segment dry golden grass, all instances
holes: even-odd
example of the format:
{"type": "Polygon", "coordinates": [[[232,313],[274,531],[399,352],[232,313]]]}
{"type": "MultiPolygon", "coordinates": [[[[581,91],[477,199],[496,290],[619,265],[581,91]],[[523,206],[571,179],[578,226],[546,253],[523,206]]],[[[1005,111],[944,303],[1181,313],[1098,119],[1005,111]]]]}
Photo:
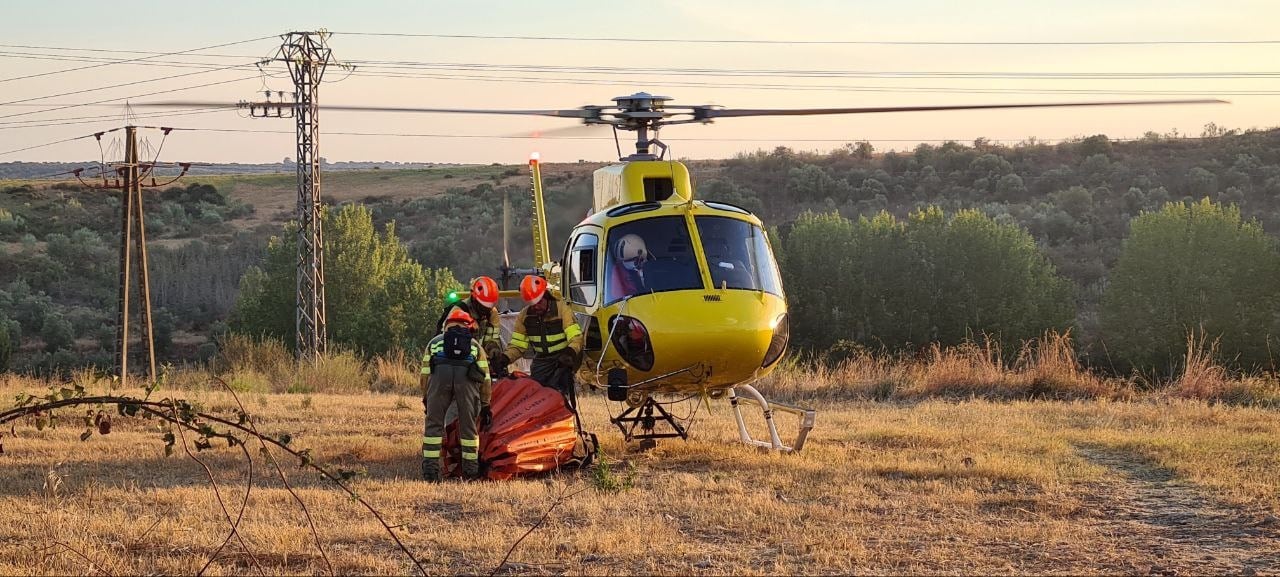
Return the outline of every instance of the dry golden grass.
{"type": "MultiPolygon", "coordinates": [[[[560,492],[585,490],[563,504],[517,549],[504,573],[817,574],[846,573],[1146,573],[1155,569],[1199,573],[1276,568],[1280,547],[1268,519],[1280,514],[1280,427],[1274,411],[1187,401],[922,401],[903,404],[832,400],[818,404],[818,425],[801,455],[762,453],[734,443],[736,428],[726,403],[700,409],[688,442],[665,442],[643,454],[625,446],[606,420],[618,407],[596,394],[583,395],[583,416],[619,472],[634,467],[633,487],[602,491],[588,472],[501,483],[426,485],[417,480],[422,412],[417,398],[383,394],[260,394],[241,395],[264,433],[289,432],[321,462],[364,470],[354,486],[382,512],[431,573],[489,573],[560,492]],[[1219,532],[1215,544],[1163,544],[1159,532],[1179,530],[1175,525],[1125,526],[1119,540],[1115,518],[1126,504],[1117,498],[1150,470],[1169,471],[1207,501],[1206,512],[1227,511],[1262,534],[1219,532]],[[1097,451],[1123,456],[1139,474],[1098,464],[1097,451]]],[[[112,574],[195,573],[226,535],[227,525],[199,466],[182,456],[163,457],[162,428],[152,421],[121,419],[111,434],[80,442],[76,425],[40,431],[19,423],[16,438],[6,437],[0,500],[0,574],[92,573],[90,563],[60,544],[68,545],[112,574]]],[[[409,573],[411,567],[375,521],[345,495],[289,464],[285,471],[314,516],[334,570],[343,573],[409,573]]],[[[257,458],[255,484],[241,530],[251,552],[271,575],[325,572],[297,505],[257,458]]],[[[221,447],[200,454],[210,463],[233,515],[245,485],[245,466],[238,450],[221,447]]],[[[248,554],[233,541],[214,564],[209,574],[256,573],[248,554]]],[[[210,411],[231,411],[236,405],[226,392],[181,391],[210,411]]],[[[3,395],[40,383],[9,382],[3,395]]]]}
{"type": "Polygon", "coordinates": [[[1105,378],[1091,372],[1078,362],[1070,336],[1049,331],[1040,338],[1024,343],[1013,364],[1004,362],[999,344],[989,339],[979,343],[967,343],[954,347],[931,346],[918,357],[892,356],[855,348],[842,360],[833,364],[790,361],[776,372],[765,385],[773,393],[796,399],[866,398],[879,400],[896,399],[907,400],[940,397],[958,399],[976,398],[993,399],[1128,399],[1135,395],[1132,383],[1127,379],[1105,378]]]}
{"type": "MultiPolygon", "coordinates": [[[[887,357],[857,350],[833,367],[791,361],[758,387],[767,395],[813,405],[819,421],[801,455],[764,453],[736,444],[736,424],[724,402],[697,408],[689,442],[669,441],[646,453],[625,445],[607,419],[620,408],[597,394],[583,395],[583,420],[601,439],[610,468],[503,483],[425,485],[417,480],[422,412],[416,389],[413,359],[401,352],[376,358],[368,365],[342,351],[301,372],[280,345],[230,339],[214,368],[236,391],[265,434],[289,433],[322,464],[363,471],[355,490],[382,512],[431,573],[491,573],[512,545],[562,492],[575,493],[517,548],[503,574],[1129,573],[1274,571],[1280,564],[1280,429],[1275,379],[1265,375],[1237,376],[1216,367],[1212,347],[1190,345],[1185,371],[1165,389],[1138,394],[1129,380],[1098,378],[1079,365],[1067,336],[1050,334],[1026,345],[1012,363],[1003,362],[994,343],[931,350],[918,358],[887,357]]],[[[0,453],[0,574],[194,573],[225,538],[228,525],[201,468],[178,451],[165,458],[162,426],[154,421],[118,419],[111,434],[79,442],[78,411],[68,411],[54,430],[19,422],[0,453]]],[[[336,572],[405,574],[412,568],[378,523],[357,504],[314,474],[285,463],[288,476],[314,517],[336,572]]],[[[254,448],[254,486],[241,530],[254,558],[272,575],[326,572],[299,508],[254,448]]],[[[178,370],[158,394],[191,399],[208,411],[228,413],[237,407],[229,393],[211,389],[210,373],[178,370]]],[[[246,465],[239,450],[222,446],[199,454],[209,463],[233,516],[246,486],[246,465]]],[[[210,574],[258,572],[248,552],[233,541],[214,561],[210,574]]],[[[60,382],[0,374],[0,396],[41,391],[60,382]]],[[[101,391],[113,384],[86,371],[72,381],[101,391]]],[[[765,437],[757,415],[753,415],[753,435],[765,437]]]]}
{"type": "Polygon", "coordinates": [[[1205,336],[1191,333],[1188,337],[1182,372],[1169,386],[1167,394],[1175,398],[1207,400],[1242,405],[1253,405],[1280,406],[1280,382],[1272,374],[1234,375],[1216,362],[1218,355],[1218,340],[1211,341],[1205,336]]]}
{"type": "MultiPolygon", "coordinates": [[[[355,393],[369,391],[371,383],[369,368],[353,351],[334,348],[315,365],[296,363],[292,353],[278,341],[269,339],[259,341],[246,336],[230,334],[221,343],[220,355],[212,370],[232,388],[239,392],[309,393],[314,392],[341,393],[355,393]]],[[[207,387],[207,379],[175,377],[179,380],[207,387]]]]}
{"type": "Polygon", "coordinates": [[[371,388],[375,392],[389,392],[408,395],[416,394],[419,389],[419,362],[415,358],[405,354],[404,350],[396,349],[386,354],[375,356],[372,361],[373,382],[371,388]]]}

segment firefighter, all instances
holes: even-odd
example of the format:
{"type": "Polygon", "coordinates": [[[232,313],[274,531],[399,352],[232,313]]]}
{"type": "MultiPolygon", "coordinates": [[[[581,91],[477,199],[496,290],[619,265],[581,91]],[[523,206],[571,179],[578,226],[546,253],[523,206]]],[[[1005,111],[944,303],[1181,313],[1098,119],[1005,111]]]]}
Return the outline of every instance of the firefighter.
{"type": "Polygon", "coordinates": [[[520,285],[521,296],[527,305],[519,314],[503,358],[497,362],[505,365],[518,360],[531,348],[534,352],[531,369],[531,377],[543,385],[557,389],[565,396],[570,408],[576,410],[573,375],[580,361],[583,342],[582,333],[568,305],[552,296],[547,289],[547,281],[540,276],[529,275],[524,277],[520,285]]]}
{"type": "Polygon", "coordinates": [[[476,336],[488,358],[493,359],[502,354],[503,350],[501,340],[499,312],[496,308],[500,297],[498,286],[495,280],[487,276],[482,276],[472,280],[469,297],[447,304],[437,324],[437,334],[443,331],[446,318],[453,310],[459,309],[468,312],[477,323],[476,336]]]}
{"type": "Polygon", "coordinates": [[[435,483],[441,480],[440,458],[443,441],[446,413],[451,404],[456,403],[461,451],[461,470],[464,477],[470,479],[479,478],[479,429],[486,429],[492,417],[489,411],[490,379],[488,361],[482,348],[472,334],[475,323],[468,312],[456,308],[446,318],[443,332],[430,341],[422,363],[420,383],[423,388],[425,413],[422,472],[424,480],[435,483]]]}

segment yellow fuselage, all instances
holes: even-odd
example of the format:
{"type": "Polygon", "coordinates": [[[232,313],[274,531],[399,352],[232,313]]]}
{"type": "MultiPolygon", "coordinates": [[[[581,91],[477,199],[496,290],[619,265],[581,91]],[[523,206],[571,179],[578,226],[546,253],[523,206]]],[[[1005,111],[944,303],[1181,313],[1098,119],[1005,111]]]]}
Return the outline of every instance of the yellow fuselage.
{"type": "Polygon", "coordinates": [[[775,368],[782,351],[776,344],[767,365],[764,360],[777,331],[786,332],[786,303],[775,262],[758,217],[731,205],[693,200],[688,173],[681,163],[643,160],[597,170],[595,212],[573,229],[565,248],[561,274],[555,284],[586,328],[586,348],[579,376],[583,381],[605,385],[609,369],[625,368],[633,392],[711,393],[762,377],[775,368]],[[621,256],[608,252],[616,248],[621,237],[637,232],[648,236],[649,263],[641,266],[649,287],[622,297],[614,285],[621,256]],[[618,330],[610,321],[618,314],[642,322],[652,363],[631,361],[615,346],[618,330]]]}

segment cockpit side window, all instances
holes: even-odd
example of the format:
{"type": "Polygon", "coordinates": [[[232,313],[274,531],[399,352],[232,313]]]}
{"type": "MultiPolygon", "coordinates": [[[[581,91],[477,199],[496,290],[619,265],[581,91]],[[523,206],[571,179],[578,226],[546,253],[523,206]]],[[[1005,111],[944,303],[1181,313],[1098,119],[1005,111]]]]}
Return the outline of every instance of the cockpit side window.
{"type": "Polygon", "coordinates": [[[598,236],[592,233],[582,233],[575,238],[566,257],[567,273],[569,292],[569,300],[574,303],[589,306],[594,305],[597,299],[598,285],[596,271],[598,236]]]}
{"type": "Polygon", "coordinates": [[[763,291],[781,296],[781,284],[776,264],[766,238],[760,227],[749,222],[726,217],[697,216],[696,221],[714,288],[720,288],[763,291]]]}
{"type": "Polygon", "coordinates": [[[701,276],[686,221],[680,216],[660,216],[633,221],[611,227],[607,235],[605,250],[604,282],[605,304],[610,304],[629,296],[657,292],[703,288],[701,276]]]}

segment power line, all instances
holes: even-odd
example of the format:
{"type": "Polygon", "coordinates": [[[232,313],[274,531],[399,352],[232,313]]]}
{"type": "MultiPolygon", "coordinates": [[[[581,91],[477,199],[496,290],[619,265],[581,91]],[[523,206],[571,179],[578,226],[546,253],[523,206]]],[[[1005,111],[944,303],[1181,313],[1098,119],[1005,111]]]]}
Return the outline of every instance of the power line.
{"type": "Polygon", "coordinates": [[[363,32],[331,32],[336,35],[391,37],[409,37],[451,39],[544,41],[695,44],[724,44],[793,45],[895,45],[918,46],[1109,46],[1190,45],[1263,45],[1280,44],[1280,40],[1265,39],[1245,40],[1157,40],[1135,41],[905,41],[883,40],[784,40],[762,39],[716,39],[591,37],[504,35],[363,32]]]}
{"type": "MultiPolygon", "coordinates": [[[[124,64],[132,66],[143,66],[177,68],[193,68],[216,69],[221,64],[213,62],[195,62],[164,60],[134,61],[123,59],[98,56],[71,55],[40,53],[4,51],[0,51],[0,58],[7,58],[27,60],[43,60],[61,62],[78,62],[124,64]]],[[[254,66],[257,61],[240,65],[242,66],[254,66]]],[[[245,56],[244,58],[256,58],[249,56],[245,56]]]]}
{"type": "MultiPolygon", "coordinates": [[[[928,86],[921,87],[899,86],[822,85],[802,84],[736,83],[701,82],[684,80],[634,79],[629,83],[650,86],[800,91],[919,93],[1018,94],[1079,94],[1084,95],[1103,94],[1194,95],[1277,95],[1280,91],[1268,90],[1251,90],[1107,89],[1004,88],[979,88],[928,86]]],[[[528,77],[455,74],[362,73],[359,69],[352,74],[356,76],[387,78],[496,82],[509,83],[616,86],[619,82],[605,79],[556,77],[550,78],[532,78],[528,77]]]]}
{"type": "Polygon", "coordinates": [[[116,88],[191,76],[240,67],[244,65],[232,65],[213,69],[173,75],[162,77],[117,84],[86,89],[50,95],[23,99],[0,103],[0,105],[7,105],[59,97],[116,88]]]}
{"type": "MultiPolygon", "coordinates": [[[[18,125],[34,123],[41,123],[59,121],[84,120],[105,119],[120,118],[121,114],[115,114],[66,117],[43,119],[35,119],[4,121],[0,121],[0,129],[7,125],[18,125]]],[[[143,116],[166,116],[180,114],[175,112],[167,112],[156,114],[148,114],[143,116]]],[[[217,108],[197,109],[193,110],[226,110],[226,107],[215,107],[217,108]]],[[[194,113],[194,112],[181,113],[181,114],[194,113]]]]}
{"type": "MultiPolygon", "coordinates": [[[[1132,88],[1085,89],[1047,88],[983,88],[936,86],[889,86],[735,83],[627,79],[628,81],[652,85],[739,89],[856,92],[970,94],[1047,94],[1116,95],[1131,94],[1170,95],[1267,96],[1280,94],[1274,90],[1226,90],[1218,89],[1196,90],[1132,88]]],[[[350,72],[351,76],[375,78],[507,82],[539,84],[600,85],[615,85],[617,81],[594,78],[570,78],[562,77],[540,78],[465,74],[400,72],[399,68],[431,70],[427,67],[369,66],[350,72]],[[376,70],[393,70],[380,73],[376,70]]],[[[1227,79],[1267,79],[1280,76],[1280,72],[1264,72],[1242,73],[1225,72],[1221,73],[1149,73],[1137,78],[1196,79],[1216,78],[1227,79]]],[[[145,65],[222,70],[232,68],[200,63],[154,62],[145,65]]],[[[926,73],[908,73],[887,72],[861,76],[870,78],[885,77],[923,78],[926,73]]],[[[624,75],[645,73],[641,71],[593,72],[579,72],[565,68],[569,74],[624,75]]],[[[1068,79],[1062,77],[990,76],[989,78],[1022,79],[1068,79]]],[[[709,69],[696,76],[739,76],[734,72],[719,73],[709,69]]],[[[1106,77],[1083,76],[1089,73],[1075,73],[1075,78],[1110,79],[1106,77]]],[[[807,77],[803,74],[787,74],[783,70],[779,76],[807,77]]],[[[961,77],[957,74],[943,76],[970,79],[979,77],[961,77]]],[[[0,102],[0,106],[21,104],[0,102]]],[[[740,74],[744,76],[761,76],[756,74],[740,74]]]]}
{"type": "Polygon", "coordinates": [[[246,80],[251,80],[261,78],[257,75],[239,78],[166,90],[109,99],[105,99],[92,102],[70,104],[53,108],[34,111],[17,113],[0,116],[0,119],[15,117],[54,111],[83,106],[87,106],[132,99],[193,89],[239,82],[246,80]]]}
{"type": "MultiPolygon", "coordinates": [[[[68,47],[26,45],[0,44],[0,48],[9,48],[39,50],[52,50],[78,52],[91,52],[125,54],[143,54],[159,56],[176,55],[181,53],[167,52],[135,50],[68,47]]],[[[257,55],[206,54],[189,54],[192,56],[204,58],[257,58],[257,55]]]]}
{"type": "MultiPolygon", "coordinates": [[[[1037,71],[948,71],[816,69],[763,69],[566,65],[466,62],[453,62],[346,59],[346,63],[376,70],[427,70],[541,73],[647,74],[652,73],[701,76],[756,76],[810,78],[846,77],[851,78],[916,78],[927,77],[993,79],[1090,79],[1095,80],[1118,79],[1208,79],[1253,78],[1267,79],[1280,77],[1280,71],[1259,70],[1191,71],[1130,71],[1108,72],[1076,71],[1055,72],[1037,71]]],[[[133,61],[98,57],[17,52],[0,52],[1,57],[22,57],[45,58],[71,61],[128,63],[133,61]]],[[[224,69],[217,64],[204,62],[151,61],[138,64],[143,65],[160,64],[198,68],[224,69]]],[[[256,62],[240,64],[240,66],[253,66],[256,62]]]]}
{"type": "Polygon", "coordinates": [[[84,135],[32,146],[0,152],[0,155],[4,155],[51,146],[63,143],[95,136],[91,134],[89,135],[84,135]]]}
{"type": "MultiPolygon", "coordinates": [[[[611,85],[616,82],[592,78],[535,78],[516,76],[493,76],[453,74],[448,71],[545,73],[549,72],[601,76],[657,73],[699,77],[716,76],[822,78],[895,78],[912,79],[934,77],[957,79],[1002,79],[1011,80],[1038,79],[1064,80],[1165,79],[1268,79],[1280,77],[1280,72],[1264,71],[1069,72],[912,71],[804,70],[756,70],[750,69],[565,66],[477,63],[428,62],[380,60],[352,60],[358,64],[367,64],[348,74],[363,77],[441,80],[464,80],[553,84],[611,85]],[[445,71],[432,73],[412,72],[434,70],[445,71]]],[[[1280,93],[1272,90],[1231,90],[1127,89],[987,88],[931,86],[869,86],[790,84],[728,83],[629,79],[628,81],[659,85],[739,89],[909,93],[1032,94],[1134,94],[1167,95],[1197,94],[1270,96],[1280,93]]],[[[134,63],[138,65],[182,67],[218,70],[250,65],[224,67],[209,63],[154,61],[134,63]]],[[[111,59],[77,56],[18,54],[0,52],[0,57],[32,57],[79,61],[102,61],[111,59]]]]}
{"type": "MultiPolygon", "coordinates": [[[[120,115],[106,115],[95,117],[83,117],[91,120],[56,121],[60,119],[51,119],[47,122],[36,124],[12,125],[0,125],[0,131],[13,129],[40,128],[56,126],[75,125],[119,121],[120,115]]],[[[199,115],[226,111],[226,108],[211,108],[193,111],[138,115],[133,118],[144,119],[199,115]]]]}
{"type": "Polygon", "coordinates": [[[84,70],[135,61],[144,60],[161,56],[166,56],[183,54],[205,50],[248,43],[273,38],[273,36],[262,37],[215,45],[204,47],[140,57],[120,62],[105,63],[75,68],[8,78],[4,79],[0,79],[0,83],[24,79],[46,76],[75,71],[84,70]]]}
{"type": "Polygon", "coordinates": [[[1057,72],[1033,71],[951,71],[800,69],[760,69],[568,65],[373,60],[360,60],[348,59],[347,64],[367,64],[377,69],[442,70],[474,71],[626,74],[644,74],[653,73],[702,76],[766,76],[808,78],[848,77],[853,78],[904,77],[908,78],[927,77],[991,79],[1021,78],[1032,79],[1098,79],[1225,78],[1272,78],[1280,76],[1280,71],[1131,71],[1109,72],[1073,71],[1057,72]]]}

